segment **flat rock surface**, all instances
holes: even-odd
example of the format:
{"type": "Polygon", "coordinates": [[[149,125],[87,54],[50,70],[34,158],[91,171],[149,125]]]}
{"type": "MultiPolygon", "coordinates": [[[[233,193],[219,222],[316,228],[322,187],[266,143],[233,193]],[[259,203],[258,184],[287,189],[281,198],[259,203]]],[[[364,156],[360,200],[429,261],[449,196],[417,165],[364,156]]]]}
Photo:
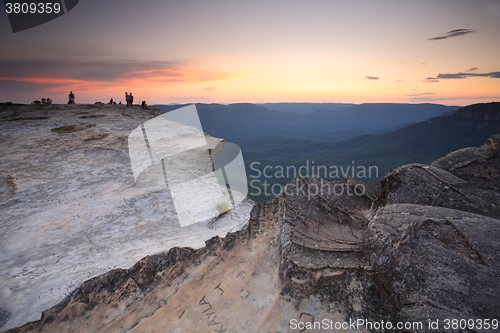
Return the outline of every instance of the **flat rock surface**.
{"type": "MultiPolygon", "coordinates": [[[[0,109],[0,253],[0,317],[0,326],[11,313],[10,319],[1,327],[2,331],[40,318],[42,311],[56,304],[85,280],[113,269],[129,267],[147,255],[168,251],[172,246],[203,247],[205,240],[217,235],[224,236],[229,231],[237,230],[247,223],[253,202],[247,199],[237,208],[222,216],[209,227],[206,223],[192,224],[181,229],[169,190],[135,185],[128,153],[127,137],[137,126],[160,114],[158,110],[102,105],[27,105],[0,109]]],[[[222,140],[206,137],[209,144],[216,146],[222,140]]]]}

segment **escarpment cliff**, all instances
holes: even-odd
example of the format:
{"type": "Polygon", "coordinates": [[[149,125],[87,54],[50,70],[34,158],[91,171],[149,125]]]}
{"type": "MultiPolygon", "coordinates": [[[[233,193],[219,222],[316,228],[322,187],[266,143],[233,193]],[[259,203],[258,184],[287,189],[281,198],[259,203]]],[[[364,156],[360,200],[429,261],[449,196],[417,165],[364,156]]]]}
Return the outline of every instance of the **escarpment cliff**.
{"type": "Polygon", "coordinates": [[[444,327],[445,319],[473,320],[471,331],[479,331],[483,319],[500,319],[500,241],[499,199],[500,135],[495,135],[481,147],[458,150],[428,165],[407,165],[390,171],[382,180],[380,188],[372,184],[366,185],[347,178],[340,182],[326,182],[316,177],[296,178],[285,187],[283,193],[272,201],[258,204],[253,208],[248,225],[245,229],[206,241],[206,246],[197,250],[177,247],[164,254],[147,256],[128,269],[115,269],[86,281],[62,302],[43,312],[42,319],[11,330],[11,332],[297,332],[306,327],[315,332],[335,331],[335,323],[358,323],[344,327],[346,331],[381,331],[369,323],[411,323],[406,332],[440,331],[457,332],[464,330],[444,327]],[[438,328],[429,329],[428,320],[440,322],[438,328]]]}
{"type": "MultiPolygon", "coordinates": [[[[120,105],[0,105],[0,332],[41,318],[42,311],[59,303],[70,293],[88,279],[116,268],[128,268],[147,255],[162,253],[176,246],[203,248],[205,240],[242,228],[247,222],[254,203],[248,198],[230,211],[207,223],[199,222],[181,228],[171,190],[167,189],[163,172],[151,182],[136,183],[130,158],[129,139],[131,132],[138,128],[142,137],[141,125],[162,115],[158,110],[120,105]]],[[[181,166],[188,164],[202,169],[211,168],[209,153],[215,154],[226,141],[198,133],[206,145],[177,157],[175,161],[181,166]]],[[[165,133],[171,143],[173,135],[184,130],[181,124],[172,124],[165,133]]],[[[212,195],[203,202],[212,211],[217,212],[217,204],[212,195]]],[[[187,175],[191,169],[179,167],[176,175],[180,178],[187,175]]],[[[200,192],[199,187],[185,186],[195,194],[200,192]]]]}

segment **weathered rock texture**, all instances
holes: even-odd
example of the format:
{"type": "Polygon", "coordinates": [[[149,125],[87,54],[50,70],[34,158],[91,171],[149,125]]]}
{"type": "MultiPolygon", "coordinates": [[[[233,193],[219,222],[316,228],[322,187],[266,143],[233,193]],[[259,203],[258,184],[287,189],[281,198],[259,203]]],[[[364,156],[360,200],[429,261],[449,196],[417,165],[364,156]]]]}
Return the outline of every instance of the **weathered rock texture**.
{"type": "Polygon", "coordinates": [[[500,157],[500,135],[496,134],[481,147],[461,149],[433,162],[430,166],[418,165],[407,165],[390,171],[382,180],[382,191],[373,208],[388,205],[378,210],[368,226],[365,236],[365,251],[368,271],[376,272],[379,283],[397,309],[402,320],[413,320],[424,321],[428,319],[479,319],[500,317],[500,219],[500,195],[499,186],[500,157]]]}
{"type": "MultiPolygon", "coordinates": [[[[413,327],[405,332],[429,331],[426,320],[440,320],[441,324],[437,331],[456,332],[443,326],[444,319],[500,319],[499,282],[500,226],[497,207],[498,200],[497,173],[500,167],[497,157],[500,144],[496,135],[485,146],[455,152],[429,166],[411,165],[392,170],[382,181],[381,195],[374,196],[375,187],[371,185],[366,192],[361,191],[361,184],[348,178],[341,182],[328,183],[312,177],[306,180],[299,177],[288,184],[283,193],[272,201],[258,204],[253,208],[248,226],[223,238],[211,238],[202,249],[173,248],[166,254],[147,256],[127,270],[115,269],[87,281],[56,306],[44,311],[42,319],[12,330],[16,332],[297,332],[302,330],[289,327],[292,319],[308,323],[320,322],[324,319],[335,322],[363,319],[373,322],[392,322],[405,321],[422,323],[422,327],[413,327]]],[[[358,326],[344,331],[370,331],[366,326],[358,326]]],[[[331,332],[337,329],[318,329],[307,330],[314,332],[331,332]]]]}
{"type": "Polygon", "coordinates": [[[405,321],[421,321],[450,318],[467,319],[497,318],[500,314],[500,301],[498,297],[500,290],[500,243],[498,239],[500,232],[500,220],[446,208],[406,204],[396,204],[381,208],[368,227],[366,235],[366,253],[369,259],[368,271],[376,272],[380,283],[399,312],[401,319],[405,321]]]}
{"type": "MultiPolygon", "coordinates": [[[[146,255],[164,252],[174,246],[203,247],[205,240],[217,235],[224,236],[229,231],[237,230],[247,223],[253,203],[249,200],[218,219],[210,227],[200,222],[181,229],[169,190],[151,186],[136,186],[129,159],[127,137],[137,126],[160,114],[158,110],[105,105],[23,105],[0,108],[0,326],[0,330],[5,330],[40,318],[42,311],[60,302],[69,293],[90,277],[105,273],[117,267],[128,268],[146,255]]],[[[224,140],[207,137],[208,146],[215,147],[224,140]]]]}
{"type": "MultiPolygon", "coordinates": [[[[336,211],[344,213],[344,219],[340,222],[326,217],[330,214],[318,205],[318,198],[307,199],[302,193],[282,196],[271,202],[258,204],[253,211],[248,227],[244,230],[229,234],[224,238],[214,238],[206,242],[206,247],[196,250],[177,248],[170,250],[168,254],[146,257],[129,270],[115,270],[87,281],[64,302],[44,312],[41,321],[28,324],[11,332],[45,331],[50,332],[158,332],[289,332],[289,320],[293,318],[308,322],[321,318],[342,321],[355,317],[380,320],[392,311],[392,306],[379,291],[370,274],[351,266],[359,267],[358,247],[342,248],[342,256],[330,257],[338,248],[325,246],[311,261],[294,262],[282,249],[292,242],[283,231],[284,226],[294,227],[284,220],[296,220],[296,226],[300,224],[295,212],[304,208],[311,209],[304,214],[317,214],[315,222],[335,225],[352,223],[354,230],[361,230],[358,213],[339,206],[336,211]],[[325,261],[320,264],[313,261],[323,257],[325,261]],[[310,269],[310,264],[322,268],[310,269]]],[[[349,236],[338,237],[331,235],[324,237],[304,227],[302,231],[314,238],[324,239],[326,244],[337,244],[349,236]]],[[[295,248],[297,257],[301,257],[301,248],[295,248]]],[[[303,253],[302,258],[308,260],[309,253],[303,253]]],[[[366,202],[362,208],[368,209],[366,202]]]]}

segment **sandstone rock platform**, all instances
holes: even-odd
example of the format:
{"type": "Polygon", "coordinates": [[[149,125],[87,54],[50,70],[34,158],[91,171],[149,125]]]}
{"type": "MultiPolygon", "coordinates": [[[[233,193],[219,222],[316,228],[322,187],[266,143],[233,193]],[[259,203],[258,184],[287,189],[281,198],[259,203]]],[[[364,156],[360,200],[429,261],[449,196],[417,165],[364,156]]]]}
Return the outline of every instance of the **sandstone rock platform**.
{"type": "MultiPolygon", "coordinates": [[[[18,105],[0,108],[0,252],[0,330],[5,330],[40,318],[42,310],[54,306],[87,279],[117,268],[128,268],[145,256],[166,251],[175,246],[198,248],[205,245],[204,241],[214,236],[223,236],[244,226],[248,221],[253,202],[247,199],[239,206],[220,217],[210,226],[205,223],[196,223],[181,229],[169,191],[152,186],[136,186],[128,154],[127,136],[138,126],[161,113],[154,109],[147,110],[137,107],[129,108],[119,105],[18,105]]],[[[215,146],[225,141],[207,136],[207,144],[215,146]]]]}
{"type": "MultiPolygon", "coordinates": [[[[497,134],[479,148],[469,148],[452,153],[429,165],[411,164],[391,170],[381,181],[381,186],[366,185],[366,191],[352,195],[361,184],[347,177],[341,182],[324,182],[319,177],[297,178],[285,186],[285,191],[272,201],[257,204],[252,208],[248,225],[241,230],[207,240],[201,249],[174,247],[167,253],[146,256],[129,269],[116,268],[86,281],[55,306],[44,311],[41,319],[13,329],[8,332],[236,332],[276,333],[305,331],[291,323],[309,324],[312,332],[378,332],[382,330],[364,325],[344,328],[313,326],[326,319],[328,323],[347,323],[361,319],[373,323],[409,323],[414,325],[405,329],[390,328],[386,331],[419,332],[485,332],[477,326],[470,329],[429,329],[427,320],[464,319],[473,321],[499,319],[500,269],[500,224],[498,206],[500,163],[500,138],[497,134]],[[344,189],[339,195],[333,188],[344,189]]],[[[5,193],[12,193],[12,178],[5,177],[5,193]]]]}

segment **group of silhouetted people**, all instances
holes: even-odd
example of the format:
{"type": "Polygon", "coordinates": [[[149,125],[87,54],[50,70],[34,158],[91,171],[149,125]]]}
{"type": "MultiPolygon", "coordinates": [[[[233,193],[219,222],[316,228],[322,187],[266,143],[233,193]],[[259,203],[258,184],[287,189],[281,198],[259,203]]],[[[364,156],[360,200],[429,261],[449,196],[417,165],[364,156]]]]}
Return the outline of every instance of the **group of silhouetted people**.
{"type": "Polygon", "coordinates": [[[127,103],[127,107],[131,107],[133,106],[133,102],[134,98],[131,92],[129,95],[126,91],[125,93],[125,98],[127,103]]]}
{"type": "MultiPolygon", "coordinates": [[[[128,94],[129,93],[125,92],[125,98],[127,103],[127,107],[132,107],[133,105],[134,95],[133,97],[132,93],[128,94]]],[[[75,96],[71,90],[70,93],[68,97],[68,104],[75,104],[75,96]]],[[[141,105],[141,107],[145,109],[150,109],[144,100],[141,105]]],[[[111,98],[109,103],[107,104],[118,104],[112,99],[114,98],[111,98]]],[[[121,102],[121,100],[119,104],[123,104],[121,102]]]]}

